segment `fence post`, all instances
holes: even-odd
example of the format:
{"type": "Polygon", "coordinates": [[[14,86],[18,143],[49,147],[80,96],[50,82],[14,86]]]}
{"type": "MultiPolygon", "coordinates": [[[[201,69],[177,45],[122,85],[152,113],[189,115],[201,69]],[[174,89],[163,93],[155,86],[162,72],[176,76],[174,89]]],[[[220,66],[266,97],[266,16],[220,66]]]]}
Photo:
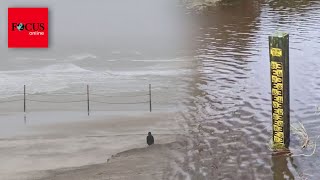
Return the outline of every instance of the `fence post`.
{"type": "Polygon", "coordinates": [[[273,146],[274,150],[284,149],[289,147],[290,139],[290,108],[289,85],[289,35],[286,33],[277,33],[269,37],[269,47],[271,78],[272,118],[273,140],[273,146]]]}
{"type": "Polygon", "coordinates": [[[87,105],[88,117],[90,114],[90,110],[89,97],[89,85],[87,85],[87,105]]]}
{"type": "Polygon", "coordinates": [[[149,84],[149,107],[151,113],[152,111],[152,105],[151,92],[151,84],[149,84]]]}
{"type": "Polygon", "coordinates": [[[24,113],[26,113],[26,85],[24,85],[24,113]]]}

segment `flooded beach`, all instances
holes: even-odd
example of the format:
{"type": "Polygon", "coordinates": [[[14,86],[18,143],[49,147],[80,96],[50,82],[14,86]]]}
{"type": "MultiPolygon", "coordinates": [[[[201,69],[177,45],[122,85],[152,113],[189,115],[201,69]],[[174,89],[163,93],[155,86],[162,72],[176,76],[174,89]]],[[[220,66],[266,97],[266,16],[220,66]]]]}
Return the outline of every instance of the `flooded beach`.
{"type": "MultiPolygon", "coordinates": [[[[318,137],[320,94],[320,63],[319,58],[320,34],[318,30],[320,19],[320,2],[315,0],[299,1],[228,0],[211,3],[204,1],[144,1],[135,2],[126,0],[97,2],[79,1],[76,6],[69,0],[62,2],[28,0],[27,5],[48,6],[51,20],[50,49],[44,50],[8,49],[5,43],[0,43],[0,85],[0,119],[2,123],[0,130],[0,161],[0,177],[16,179],[69,179],[75,175],[97,175],[95,179],[104,178],[103,170],[114,179],[233,179],[319,179],[318,149],[310,156],[272,156],[269,145],[272,134],[270,72],[268,36],[277,31],[288,32],[290,37],[290,95],[291,123],[302,122],[310,137],[318,137]],[[145,138],[148,131],[152,131],[156,139],[156,146],[146,149],[145,138]],[[86,85],[90,85],[90,116],[87,116],[86,85]],[[27,111],[23,112],[23,88],[25,84],[27,93],[27,111]],[[149,112],[149,85],[152,84],[152,112],[149,112]],[[137,166],[129,172],[130,164],[137,166]],[[152,158],[154,153],[160,156],[152,158]],[[161,169],[158,175],[155,169],[161,169]],[[151,160],[139,161],[146,158],[151,160]],[[144,163],[151,167],[146,168],[144,163]],[[95,168],[99,170],[98,176],[95,168]]],[[[301,151],[299,141],[292,137],[291,146],[292,152],[312,154],[311,147],[301,151]]],[[[6,12],[6,7],[22,5],[17,1],[1,2],[1,11],[6,12]]],[[[0,25],[5,26],[6,19],[2,17],[0,25]]]]}
{"type": "MultiPolygon", "coordinates": [[[[318,136],[317,130],[319,125],[318,120],[317,107],[319,103],[318,62],[320,35],[317,29],[319,25],[320,5],[318,1],[290,1],[286,2],[268,1],[231,1],[204,10],[195,17],[200,31],[196,39],[199,45],[195,57],[199,63],[197,70],[199,74],[197,82],[194,86],[195,92],[189,105],[191,113],[184,113],[184,117],[189,120],[190,124],[197,126],[197,131],[191,131],[195,138],[189,151],[185,166],[191,173],[190,179],[292,179],[297,178],[318,179],[318,170],[317,151],[312,157],[271,157],[268,145],[272,134],[271,119],[271,104],[268,45],[268,36],[277,31],[289,32],[290,38],[290,68],[291,124],[302,121],[311,138],[318,136]]],[[[298,142],[293,140],[290,147],[297,147],[298,142]]],[[[305,154],[311,154],[313,149],[305,150],[305,154]]]]}

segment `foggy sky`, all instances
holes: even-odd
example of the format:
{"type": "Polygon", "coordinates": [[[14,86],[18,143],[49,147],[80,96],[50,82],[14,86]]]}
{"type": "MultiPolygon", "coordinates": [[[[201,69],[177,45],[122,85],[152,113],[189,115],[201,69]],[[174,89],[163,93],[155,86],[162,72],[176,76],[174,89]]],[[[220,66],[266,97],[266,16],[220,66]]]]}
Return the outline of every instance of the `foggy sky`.
{"type": "Polygon", "coordinates": [[[44,56],[53,57],[61,55],[67,55],[93,51],[99,54],[105,54],[116,51],[138,51],[142,53],[169,54],[184,46],[185,33],[187,28],[179,10],[177,2],[170,0],[77,0],[6,0],[0,2],[0,57],[4,58],[28,55],[29,56],[44,56]],[[7,49],[7,7],[49,7],[49,49],[7,49]]]}

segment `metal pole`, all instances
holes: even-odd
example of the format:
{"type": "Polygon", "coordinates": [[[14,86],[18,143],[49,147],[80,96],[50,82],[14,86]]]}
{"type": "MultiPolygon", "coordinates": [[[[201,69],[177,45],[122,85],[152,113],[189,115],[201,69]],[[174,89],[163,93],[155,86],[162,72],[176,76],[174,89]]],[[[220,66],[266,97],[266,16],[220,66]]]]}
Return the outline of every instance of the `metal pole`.
{"type": "Polygon", "coordinates": [[[89,97],[89,85],[87,85],[87,105],[88,117],[90,114],[90,110],[89,97]]]}
{"type": "Polygon", "coordinates": [[[24,85],[24,114],[26,111],[26,85],[24,85]]]}
{"type": "Polygon", "coordinates": [[[151,84],[149,84],[149,107],[151,113],[152,111],[152,105],[151,92],[151,84]]]}
{"type": "Polygon", "coordinates": [[[269,36],[269,47],[270,61],[271,83],[272,117],[273,141],[273,146],[274,150],[280,150],[289,147],[290,139],[290,108],[289,85],[289,35],[286,33],[276,33],[275,35],[269,36]]]}

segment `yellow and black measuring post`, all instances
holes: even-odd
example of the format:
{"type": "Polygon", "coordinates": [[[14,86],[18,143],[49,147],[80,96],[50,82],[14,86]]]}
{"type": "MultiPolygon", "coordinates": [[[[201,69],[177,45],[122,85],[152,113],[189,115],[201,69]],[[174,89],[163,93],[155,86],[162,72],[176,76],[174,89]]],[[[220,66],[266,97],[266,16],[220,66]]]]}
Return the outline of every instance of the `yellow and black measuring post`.
{"type": "Polygon", "coordinates": [[[274,150],[284,149],[289,147],[290,139],[290,107],[289,84],[289,34],[279,32],[269,37],[269,49],[270,59],[271,81],[271,87],[272,109],[273,145],[274,150]]]}

